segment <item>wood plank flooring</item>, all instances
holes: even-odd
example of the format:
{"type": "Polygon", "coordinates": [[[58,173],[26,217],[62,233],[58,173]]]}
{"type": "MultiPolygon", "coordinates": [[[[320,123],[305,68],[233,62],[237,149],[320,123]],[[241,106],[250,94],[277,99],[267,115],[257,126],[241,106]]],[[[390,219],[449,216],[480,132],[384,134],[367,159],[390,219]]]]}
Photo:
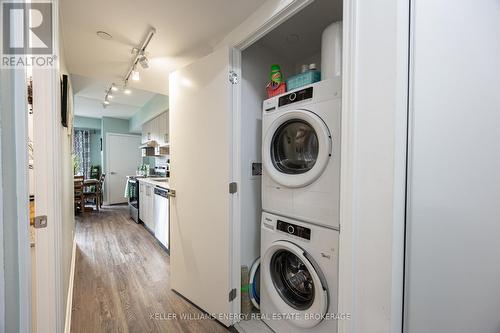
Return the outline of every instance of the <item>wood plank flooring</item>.
{"type": "Polygon", "coordinates": [[[124,206],[103,207],[100,212],[85,213],[83,217],[77,217],[76,234],[77,246],[71,329],[72,333],[129,332],[133,333],[158,332],[227,332],[226,328],[214,320],[198,318],[203,315],[201,311],[171,290],[169,276],[169,257],[152,236],[142,226],[135,223],[128,217],[128,207],[124,206]],[[181,318],[189,315],[191,319],[181,318]]]}

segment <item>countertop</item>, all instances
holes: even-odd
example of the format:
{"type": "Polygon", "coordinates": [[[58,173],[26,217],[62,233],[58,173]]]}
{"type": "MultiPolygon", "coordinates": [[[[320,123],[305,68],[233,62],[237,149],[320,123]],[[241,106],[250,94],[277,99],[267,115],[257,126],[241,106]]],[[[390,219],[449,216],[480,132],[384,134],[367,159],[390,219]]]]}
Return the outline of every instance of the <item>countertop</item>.
{"type": "Polygon", "coordinates": [[[138,181],[143,183],[155,186],[158,186],[167,189],[169,189],[169,182],[168,178],[157,178],[153,177],[151,178],[139,178],[138,181]]]}

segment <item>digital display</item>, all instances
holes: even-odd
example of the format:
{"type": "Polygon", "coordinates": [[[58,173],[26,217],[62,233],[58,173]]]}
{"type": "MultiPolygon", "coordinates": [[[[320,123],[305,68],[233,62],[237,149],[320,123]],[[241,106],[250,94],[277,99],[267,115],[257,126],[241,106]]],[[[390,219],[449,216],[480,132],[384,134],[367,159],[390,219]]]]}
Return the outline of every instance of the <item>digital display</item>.
{"type": "Polygon", "coordinates": [[[279,98],[279,102],[278,105],[279,107],[297,102],[312,98],[313,96],[313,87],[309,87],[304,89],[290,93],[279,98]]]}
{"type": "Polygon", "coordinates": [[[310,240],[311,234],[311,229],[293,224],[278,220],[277,223],[277,229],[283,232],[302,238],[309,240],[310,240]]]}

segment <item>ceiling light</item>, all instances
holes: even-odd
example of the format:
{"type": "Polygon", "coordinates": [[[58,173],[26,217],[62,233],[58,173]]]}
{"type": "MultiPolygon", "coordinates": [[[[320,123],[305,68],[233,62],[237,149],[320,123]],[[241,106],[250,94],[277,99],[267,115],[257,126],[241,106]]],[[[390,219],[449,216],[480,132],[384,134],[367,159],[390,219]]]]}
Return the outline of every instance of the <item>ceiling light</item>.
{"type": "Polygon", "coordinates": [[[123,94],[128,94],[126,95],[131,94],[132,91],[128,88],[125,88],[123,92],[125,93],[123,94]]]}
{"type": "Polygon", "coordinates": [[[118,87],[113,83],[112,82],[111,90],[114,91],[118,91],[118,87]]]}
{"type": "Polygon", "coordinates": [[[108,98],[113,99],[114,97],[110,92],[107,96],[108,98]]]}
{"type": "Polygon", "coordinates": [[[98,31],[96,32],[97,36],[98,36],[103,39],[107,40],[111,40],[113,38],[112,35],[104,31],[98,31]]]}
{"type": "Polygon", "coordinates": [[[138,81],[140,80],[140,76],[139,72],[135,66],[134,67],[134,68],[131,73],[131,77],[133,81],[138,81]]]}
{"type": "Polygon", "coordinates": [[[145,69],[149,68],[148,60],[146,56],[142,55],[144,56],[140,57],[138,61],[142,68],[145,69]]]}
{"type": "Polygon", "coordinates": [[[103,101],[103,105],[109,105],[109,101],[107,99],[103,101]]]}

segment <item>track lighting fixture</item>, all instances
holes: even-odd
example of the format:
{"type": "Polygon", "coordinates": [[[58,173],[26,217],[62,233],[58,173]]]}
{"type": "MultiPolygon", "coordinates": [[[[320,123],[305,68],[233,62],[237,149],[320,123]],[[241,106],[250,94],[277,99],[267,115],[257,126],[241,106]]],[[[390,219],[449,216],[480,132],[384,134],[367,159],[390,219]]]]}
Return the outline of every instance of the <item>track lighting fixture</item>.
{"type": "MultiPolygon", "coordinates": [[[[127,87],[129,78],[135,81],[140,81],[140,74],[137,67],[137,64],[140,64],[141,68],[145,69],[149,68],[149,61],[146,55],[146,49],[155,33],[156,33],[156,28],[151,28],[145,39],[142,43],[140,47],[134,47],[131,53],[135,55],[129,69],[127,73],[123,79],[124,84],[123,87],[123,93],[128,95],[132,93],[131,89],[127,87]]],[[[109,89],[105,90],[105,98],[103,102],[103,107],[106,108],[110,103],[109,99],[114,98],[113,93],[119,90],[115,83],[112,83],[109,89]]]]}

